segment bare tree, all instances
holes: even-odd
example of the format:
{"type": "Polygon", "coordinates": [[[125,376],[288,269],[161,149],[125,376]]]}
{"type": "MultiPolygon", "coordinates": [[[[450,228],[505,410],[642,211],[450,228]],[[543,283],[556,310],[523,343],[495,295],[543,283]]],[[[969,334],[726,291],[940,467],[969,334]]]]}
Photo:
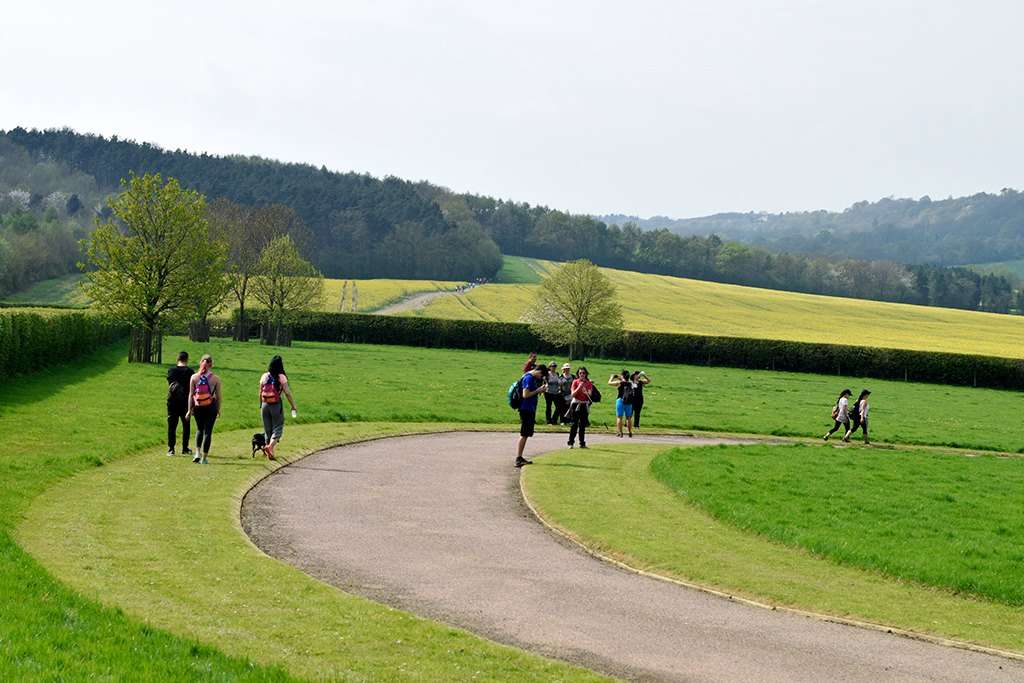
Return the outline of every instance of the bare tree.
{"type": "Polygon", "coordinates": [[[600,346],[621,336],[623,329],[622,309],[616,301],[616,289],[609,279],[589,260],[577,260],[563,266],[544,279],[539,286],[536,298],[524,317],[538,336],[551,343],[569,348],[570,357],[575,358],[585,346],[600,346]]]}

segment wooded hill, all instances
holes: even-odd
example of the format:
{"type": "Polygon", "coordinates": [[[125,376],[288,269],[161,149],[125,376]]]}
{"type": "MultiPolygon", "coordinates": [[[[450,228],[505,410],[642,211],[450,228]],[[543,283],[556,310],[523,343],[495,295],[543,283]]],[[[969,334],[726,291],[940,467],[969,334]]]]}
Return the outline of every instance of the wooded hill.
{"type": "Polygon", "coordinates": [[[969,196],[934,200],[926,196],[916,200],[907,198],[884,198],[874,202],[860,201],[840,212],[818,211],[778,213],[722,213],[698,218],[674,219],[662,216],[642,219],[633,216],[615,215],[600,217],[605,221],[620,225],[634,223],[643,229],[667,229],[681,236],[713,234],[774,250],[861,259],[886,260],[916,264],[961,265],[1011,260],[1024,257],[1024,193],[1005,187],[999,194],[979,193],[969,196]]]}
{"type": "Polygon", "coordinates": [[[619,226],[541,206],[453,192],[426,182],[415,183],[391,177],[380,179],[364,174],[335,172],[305,164],[284,163],[255,157],[222,157],[179,150],[170,151],[151,144],[77,133],[68,129],[39,131],[17,128],[0,134],[0,139],[16,145],[41,163],[61,164],[70,173],[84,174],[111,193],[128,173],[158,172],[204,194],[211,200],[220,196],[249,206],[279,203],[295,208],[314,236],[308,256],[328,276],[356,278],[389,277],[455,280],[494,276],[501,264],[501,253],[565,261],[584,258],[607,267],[802,292],[1000,312],[1020,308],[1012,282],[1004,276],[924,265],[908,267],[889,262],[776,253],[713,236],[680,236],[666,229],[644,230],[632,225],[619,226]]]}

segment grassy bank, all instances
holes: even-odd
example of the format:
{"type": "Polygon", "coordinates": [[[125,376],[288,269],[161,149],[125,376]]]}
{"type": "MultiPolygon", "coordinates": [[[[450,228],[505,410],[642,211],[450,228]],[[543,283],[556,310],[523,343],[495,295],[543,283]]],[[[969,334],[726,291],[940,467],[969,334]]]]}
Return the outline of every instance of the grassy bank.
{"type": "MultiPolygon", "coordinates": [[[[700,472],[706,462],[740,459],[747,447],[682,449],[660,456],[685,483],[685,497],[655,478],[650,467],[665,447],[626,445],[560,452],[540,459],[523,473],[527,496],[546,520],[596,551],[641,569],[761,602],[894,627],[1024,653],[1024,608],[992,600],[982,599],[871,570],[836,563],[801,546],[786,545],[709,513],[689,499],[698,486],[692,485],[686,469],[690,464],[700,472]]],[[[987,527],[974,528],[981,516],[952,521],[944,530],[933,524],[926,533],[938,547],[922,548],[905,529],[906,549],[899,548],[900,536],[887,536],[901,514],[917,520],[899,501],[927,499],[892,483],[892,506],[886,511],[874,506],[877,528],[851,529],[855,515],[823,517],[818,530],[837,546],[860,544],[867,537],[880,535],[888,546],[878,548],[908,562],[937,563],[936,556],[954,557],[1003,523],[991,518],[987,527]]],[[[714,482],[751,480],[760,484],[755,494],[746,489],[720,496],[722,508],[744,510],[756,506],[767,520],[778,520],[790,512],[795,527],[830,505],[828,496],[796,496],[802,478],[820,479],[806,468],[783,480],[755,472],[766,458],[786,459],[795,453],[793,447],[752,446],[753,453],[778,453],[753,457],[746,467],[707,466],[719,474],[705,479],[714,482]]],[[[940,480],[963,485],[962,476],[974,482],[974,473],[993,467],[989,462],[976,467],[968,458],[883,451],[876,459],[893,458],[897,462],[882,471],[899,470],[910,483],[933,478],[931,490],[941,489],[940,480]],[[935,458],[926,477],[914,471],[927,458],[935,458]]],[[[867,479],[878,461],[861,449],[818,446],[806,449],[864,470],[867,479]]],[[[991,491],[973,489],[959,494],[964,507],[990,497],[991,491]]],[[[1008,493],[999,509],[1012,520],[1020,516],[1008,493]]],[[[858,491],[871,498],[871,490],[851,489],[832,493],[850,502],[858,491]]],[[[826,468],[819,477],[840,476],[835,488],[854,483],[826,468]]],[[[1024,468],[1024,460],[1001,461],[1018,475],[1024,468]]],[[[970,576],[980,579],[984,572],[967,567],[970,576]]]]}

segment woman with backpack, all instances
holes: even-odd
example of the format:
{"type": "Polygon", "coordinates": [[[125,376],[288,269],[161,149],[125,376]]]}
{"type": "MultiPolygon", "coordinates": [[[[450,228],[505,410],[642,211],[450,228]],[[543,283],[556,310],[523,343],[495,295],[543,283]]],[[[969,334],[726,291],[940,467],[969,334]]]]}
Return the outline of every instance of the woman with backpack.
{"type": "Polygon", "coordinates": [[[848,397],[852,395],[851,389],[843,389],[836,401],[831,414],[834,424],[832,428],[824,435],[823,440],[828,441],[831,435],[844,426],[847,431],[842,439],[848,442],[850,424],[849,407],[848,397]]]}
{"type": "Polygon", "coordinates": [[[616,402],[616,425],[617,437],[623,438],[623,421],[625,421],[629,438],[633,437],[632,430],[633,404],[635,393],[635,385],[630,378],[629,370],[622,370],[621,375],[611,375],[608,384],[617,387],[618,395],[616,402]]]}
{"type": "Polygon", "coordinates": [[[863,441],[865,445],[870,445],[868,433],[868,415],[870,407],[868,397],[872,393],[865,388],[860,394],[855,404],[852,413],[852,423],[845,436],[844,440],[849,441],[851,435],[860,427],[863,429],[863,441]]]}
{"type": "Polygon", "coordinates": [[[283,393],[290,404],[293,418],[297,416],[297,410],[284,369],[283,360],[280,355],[275,355],[270,361],[267,371],[262,374],[259,383],[259,395],[261,416],[264,427],[264,435],[266,445],[263,449],[269,460],[275,460],[274,449],[282,438],[284,425],[284,410],[281,398],[283,393]]]}
{"type": "Polygon", "coordinates": [[[568,445],[572,449],[578,434],[581,449],[586,449],[585,431],[589,424],[589,413],[595,387],[589,379],[587,369],[582,366],[577,370],[576,379],[572,380],[571,387],[569,412],[571,423],[568,445]]]}
{"type": "Polygon", "coordinates": [[[222,388],[220,378],[212,372],[213,360],[211,354],[204,354],[201,359],[198,372],[192,375],[189,384],[188,411],[186,419],[195,416],[197,432],[196,451],[192,463],[208,464],[207,458],[210,448],[214,423],[220,414],[222,399],[222,388]]]}

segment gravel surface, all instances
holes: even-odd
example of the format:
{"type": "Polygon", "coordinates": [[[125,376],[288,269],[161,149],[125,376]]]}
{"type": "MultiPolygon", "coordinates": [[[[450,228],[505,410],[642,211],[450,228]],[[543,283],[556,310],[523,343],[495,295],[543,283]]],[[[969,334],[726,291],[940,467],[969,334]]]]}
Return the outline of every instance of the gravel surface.
{"type": "MultiPolygon", "coordinates": [[[[594,558],[547,531],[528,511],[519,494],[517,470],[513,467],[515,434],[452,433],[387,439],[327,450],[275,472],[246,496],[242,511],[244,529],[262,550],[340,588],[516,646],[627,679],[706,681],[969,681],[1024,680],[1024,663],[779,611],[756,608],[622,570],[594,558]]],[[[542,433],[529,441],[528,456],[563,447],[565,436],[542,433]]],[[[719,443],[711,438],[647,437],[633,442],[719,443]]],[[[619,440],[594,433],[590,444],[619,440]]]]}

